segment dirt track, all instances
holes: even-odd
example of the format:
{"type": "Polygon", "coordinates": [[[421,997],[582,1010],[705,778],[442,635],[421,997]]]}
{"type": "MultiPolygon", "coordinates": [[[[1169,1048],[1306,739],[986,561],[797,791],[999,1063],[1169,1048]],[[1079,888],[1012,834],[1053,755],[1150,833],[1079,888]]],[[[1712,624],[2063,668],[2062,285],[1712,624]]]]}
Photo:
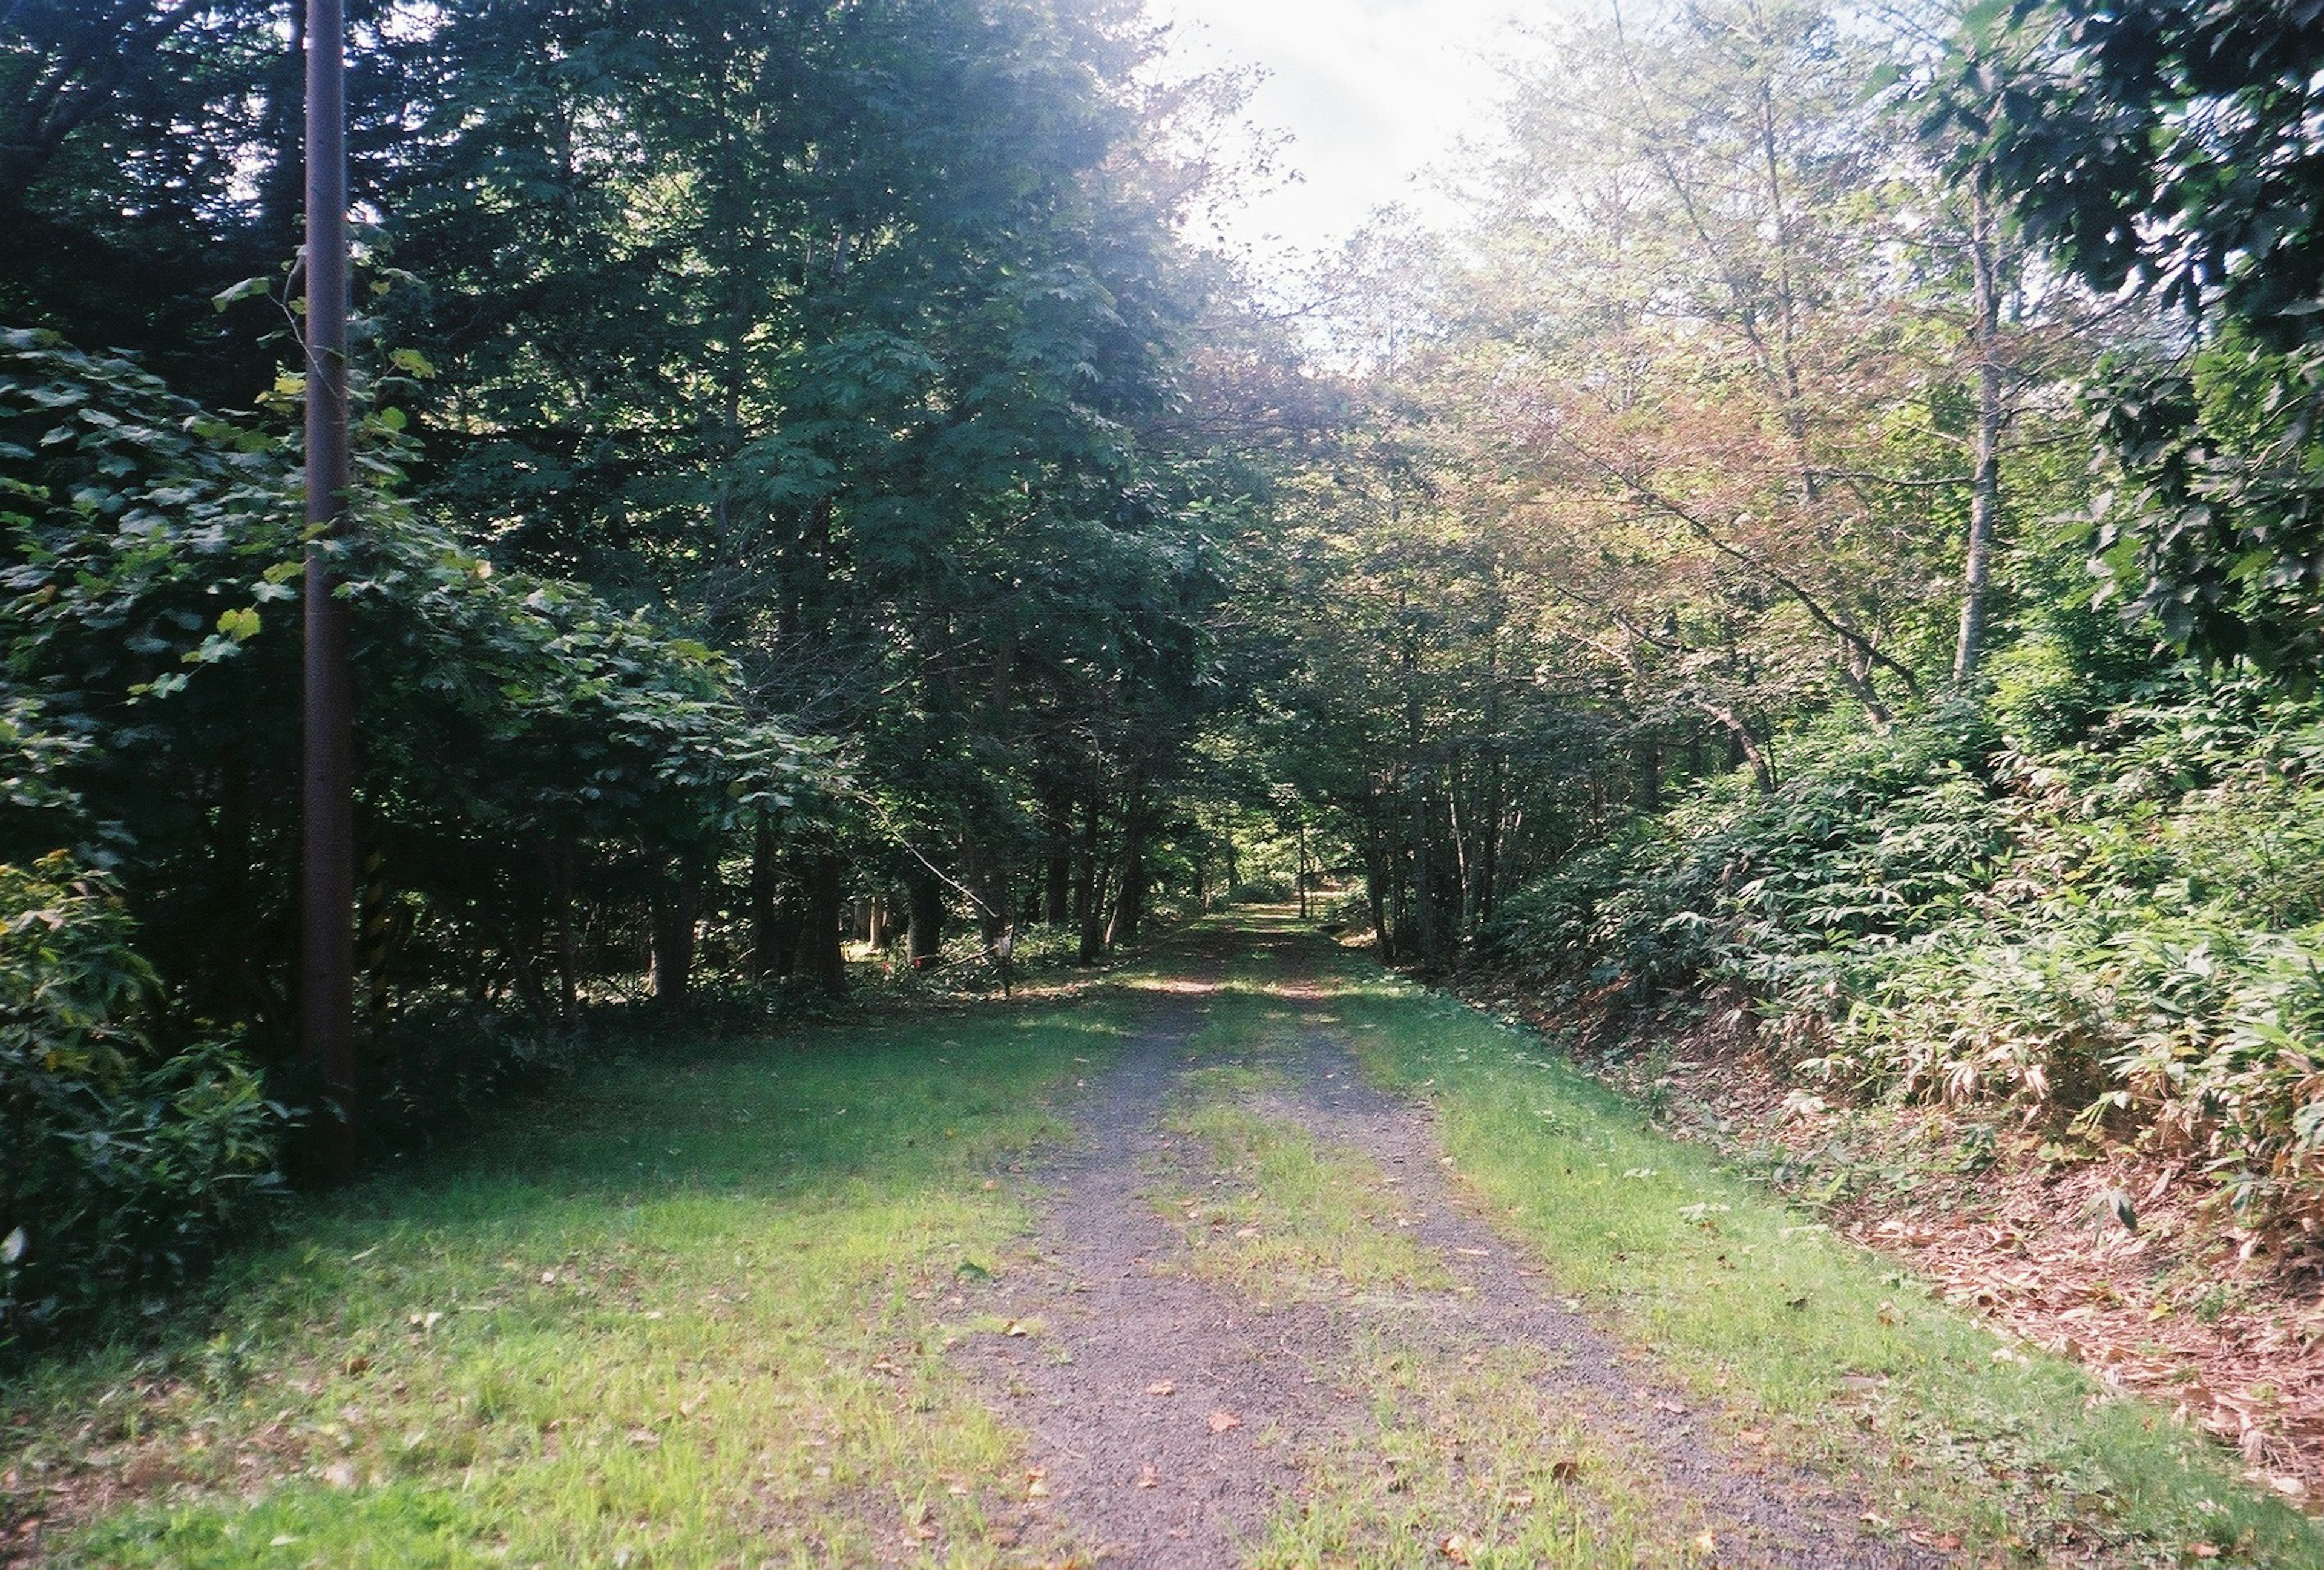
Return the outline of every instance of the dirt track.
{"type": "MultiPolygon", "coordinates": [[[[1042,1175],[1051,1195],[1037,1242],[1042,1266],[995,1285],[992,1307],[1028,1334],[981,1335],[964,1346],[999,1412],[1035,1434],[1031,1519],[1124,1570],[1221,1570],[1243,1563],[1271,1521],[1329,1487],[1317,1457],[1362,1441],[1377,1419],[1345,1374],[1357,1347],[1388,1344],[1452,1378],[1488,1349],[1528,1348],[1542,1353],[1532,1393],[1545,1412],[1581,1421],[1658,1504],[1655,1545],[1640,1545],[1640,1562],[1844,1570],[1941,1565],[1940,1556],[1865,1534],[1858,1507],[1816,1481],[1721,1451],[1684,1401],[1556,1297],[1554,1280],[1464,1207],[1445,1178],[1429,1110],[1366,1087],[1343,1041],[1318,1025],[1264,1055],[1276,1087],[1252,1100],[1252,1111],[1296,1122],[1330,1145],[1361,1152],[1398,1183],[1399,1204],[1418,1217],[1409,1235],[1444,1262],[1452,1288],[1301,1302],[1295,1291],[1245,1298],[1195,1279],[1183,1269],[1186,1244],[1155,1204],[1165,1181],[1187,1177],[1187,1141],[1169,1139],[1163,1120],[1170,1095],[1193,1064],[1188,1043],[1204,1016],[1198,995],[1162,1006],[1075,1109],[1085,1142],[1042,1175]]],[[[1383,1559],[1438,1551],[1459,1522],[1415,1523],[1422,1541],[1377,1545],[1383,1559]]],[[[1278,975],[1300,974],[1301,939],[1270,938],[1278,975]]],[[[1188,961],[1190,993],[1223,967],[1215,956],[1188,961]]],[[[1276,989],[1295,1004],[1302,990],[1296,979],[1276,989]]]]}

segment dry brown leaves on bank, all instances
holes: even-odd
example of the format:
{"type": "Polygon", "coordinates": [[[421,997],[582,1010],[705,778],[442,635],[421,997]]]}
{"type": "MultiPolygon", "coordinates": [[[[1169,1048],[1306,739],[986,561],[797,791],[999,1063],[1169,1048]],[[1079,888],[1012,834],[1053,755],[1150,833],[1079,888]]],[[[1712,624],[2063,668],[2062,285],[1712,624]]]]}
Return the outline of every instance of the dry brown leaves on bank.
{"type": "MultiPolygon", "coordinates": [[[[2313,1513],[2324,1512],[2324,1278],[2312,1259],[2284,1259],[2232,1224],[2215,1184],[2185,1164],[2120,1146],[2066,1152],[2045,1133],[1993,1121],[2007,1109],[1821,1106],[1779,1076],[1773,1064],[1732,1028],[1699,1028],[1675,1035],[1669,1057],[1614,1049],[1583,1055],[1581,1066],[1659,1109],[1671,1131],[1739,1156],[1779,1148],[1828,1179],[1835,1160],[1855,1159],[1862,1166],[1830,1213],[1839,1231],[1913,1268],[1953,1303],[1990,1316],[2026,1341],[2080,1362],[2108,1387],[2154,1399],[2241,1453],[2249,1480],[2313,1513]],[[1946,1157],[1975,1126],[1992,1140],[1976,1171],[1949,1170],[1946,1157]]],[[[1475,1000],[1551,1030],[1569,1024],[1503,991],[1475,1000]]]]}

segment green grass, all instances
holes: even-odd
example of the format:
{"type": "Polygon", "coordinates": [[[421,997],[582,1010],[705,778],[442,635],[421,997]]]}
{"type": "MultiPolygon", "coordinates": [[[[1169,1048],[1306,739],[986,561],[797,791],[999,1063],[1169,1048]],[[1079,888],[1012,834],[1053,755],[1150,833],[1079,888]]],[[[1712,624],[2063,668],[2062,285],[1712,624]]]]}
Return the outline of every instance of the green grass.
{"type": "Polygon", "coordinates": [[[2324,1565],[2324,1538],[2311,1521],[2244,1485],[2225,1454],[2149,1402],[2107,1399],[2087,1373],[1946,1306],[1880,1258],[1839,1239],[1702,1150],[1666,1139],[1617,1094],[1560,1061],[1539,1041],[1349,957],[1323,957],[1331,1007],[1375,1080],[1434,1100],[1461,1182],[1502,1230],[1541,1255],[1562,1290],[1581,1296],[1618,1337],[1652,1352],[1687,1390],[1726,1408],[1728,1430],[1768,1433],[1775,1446],[1858,1489],[1877,1516],[1959,1536],[1982,1562],[2034,1564],[2105,1543],[2114,1562],[2196,1563],[2199,1545],[2238,1563],[2324,1565]]]}
{"type": "MultiPolygon", "coordinates": [[[[0,1507],[20,1514],[60,1479],[83,1501],[49,1544],[64,1566],[1027,1565],[1065,1559],[1075,1545],[1028,1510],[1023,1438],[990,1416],[945,1346],[981,1323],[975,1280],[1018,1267],[1028,1246],[1022,1156],[1066,1134],[1055,1098],[1102,1066],[1140,1002],[1128,988],[1073,1002],[820,1031],[785,1042],[672,1042],[511,1113],[492,1134],[297,1213],[276,1245],[233,1259],[164,1345],[52,1359],[0,1394],[0,1507]]],[[[1281,1048],[1310,1028],[1345,1034],[1380,1082],[1432,1097],[1468,1197],[1717,1424],[1853,1484],[1884,1519],[1961,1537],[1975,1564],[2102,1563],[2324,1565],[2316,1528],[2236,1481],[2232,1459],[2145,1403],[2105,1400],[2081,1371],[1999,1337],[1697,1149],[1663,1139],[1630,1106],[1523,1035],[1317,945],[1324,997],[1291,998],[1264,956],[1213,999],[1176,1123],[1172,1214],[1192,1233],[1194,1270],[1257,1300],[1354,1299],[1368,1319],[1340,1368],[1351,1424],[1293,1437],[1312,1485],[1251,1550],[1259,1570],[1444,1565],[1447,1537],[1479,1567],[1692,1564],[1697,1520],[1609,1426],[1562,1406],[1549,1352],[1506,1345],[1452,1358],[1398,1328],[1397,1306],[1443,1301],[1443,1268],[1397,1226],[1397,1200],[1376,1167],[1275,1115],[1281,1048]]]]}
{"type": "Polygon", "coordinates": [[[1118,1001],[1041,1011],[817,1033],[788,1044],[670,1045],[519,1113],[457,1156],[376,1178],[298,1217],[288,1244],[232,1261],[178,1335],[157,1352],[117,1350],[50,1363],[0,1398],[20,1511],[42,1481],[73,1474],[129,1498],[51,1543],[66,1566],[703,1565],[1034,1563],[1049,1556],[1035,1531],[1013,1547],[1025,1487],[1019,1439],[991,1419],[940,1355],[972,1311],[955,1277],[1006,1269],[1028,1223],[1021,1200],[992,1173],[1064,1130],[1050,1093],[1105,1060],[1127,1005],[1118,1001]]]}
{"type": "Polygon", "coordinates": [[[1187,1243],[1186,1268],[1192,1274],[1258,1300],[1286,1302],[1391,1288],[1448,1288],[1452,1279],[1442,1261],[1397,1230],[1397,1194],[1376,1164],[1353,1152],[1325,1148],[1307,1131],[1286,1121],[1267,1117],[1217,1093],[1235,1080],[1196,1080],[1199,1097],[1166,1120],[1177,1137],[1194,1141],[1209,1158],[1205,1168],[1180,1164],[1157,1195],[1157,1207],[1187,1243]]]}

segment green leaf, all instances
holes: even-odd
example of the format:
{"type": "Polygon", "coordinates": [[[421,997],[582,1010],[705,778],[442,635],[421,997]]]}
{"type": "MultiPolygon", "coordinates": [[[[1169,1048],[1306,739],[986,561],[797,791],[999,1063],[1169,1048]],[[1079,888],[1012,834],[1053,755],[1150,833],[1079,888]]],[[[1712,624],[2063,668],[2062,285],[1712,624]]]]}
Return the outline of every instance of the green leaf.
{"type": "Polygon", "coordinates": [[[210,297],[214,310],[223,312],[240,300],[269,294],[272,287],[271,280],[263,275],[243,280],[210,297]]]}

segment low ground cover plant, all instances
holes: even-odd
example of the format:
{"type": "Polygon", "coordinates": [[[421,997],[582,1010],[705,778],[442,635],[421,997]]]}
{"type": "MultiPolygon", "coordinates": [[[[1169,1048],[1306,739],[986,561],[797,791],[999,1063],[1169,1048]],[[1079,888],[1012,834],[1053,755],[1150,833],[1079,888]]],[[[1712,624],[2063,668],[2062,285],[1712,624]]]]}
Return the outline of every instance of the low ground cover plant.
{"type": "Polygon", "coordinates": [[[1902,1099],[2015,1101],[2034,1116],[2200,1158],[2245,1222],[2305,1234],[2324,1215],[2324,711],[2313,700],[2185,672],[2098,716],[2070,741],[2046,736],[2039,703],[1997,701],[1988,713],[1940,709],[1880,732],[1809,727],[1794,743],[1789,776],[1766,791],[1737,775],[1580,854],[1505,904],[1488,937],[1487,955],[1558,998],[1628,1012],[1717,987],[1741,1006],[1786,1067],[1840,1088],[1902,1099]]]}

